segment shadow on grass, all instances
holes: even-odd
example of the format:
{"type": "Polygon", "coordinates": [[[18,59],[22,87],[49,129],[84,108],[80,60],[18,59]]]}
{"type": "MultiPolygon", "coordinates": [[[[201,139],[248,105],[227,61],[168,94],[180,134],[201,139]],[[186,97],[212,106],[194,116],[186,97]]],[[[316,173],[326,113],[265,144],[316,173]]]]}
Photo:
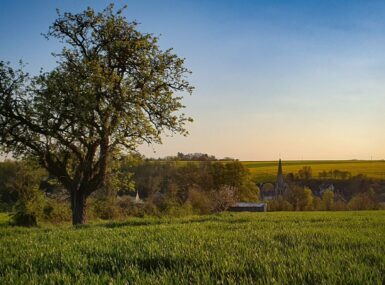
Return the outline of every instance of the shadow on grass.
{"type": "Polygon", "coordinates": [[[147,218],[130,220],[123,222],[107,222],[109,223],[95,225],[95,226],[109,228],[129,227],[142,226],[165,225],[171,225],[196,224],[210,222],[222,223],[231,224],[237,224],[249,222],[251,220],[238,218],[234,219],[225,219],[219,215],[208,216],[191,218],[171,218],[145,219],[147,218]]]}
{"type": "Polygon", "coordinates": [[[147,220],[146,219],[140,220],[134,219],[136,220],[131,220],[123,222],[109,222],[105,224],[101,224],[97,226],[99,226],[109,228],[114,228],[132,226],[146,226],[159,225],[178,224],[182,224],[201,223],[211,221],[218,221],[209,217],[205,217],[207,218],[195,219],[188,220],[176,219],[161,219],[163,218],[147,220]]]}

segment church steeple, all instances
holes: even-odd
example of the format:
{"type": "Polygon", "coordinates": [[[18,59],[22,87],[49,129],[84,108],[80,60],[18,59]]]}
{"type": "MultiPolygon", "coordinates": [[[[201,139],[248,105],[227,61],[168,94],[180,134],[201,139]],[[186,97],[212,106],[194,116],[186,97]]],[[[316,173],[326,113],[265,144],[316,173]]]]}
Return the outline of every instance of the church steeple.
{"type": "Polygon", "coordinates": [[[282,164],[281,159],[279,159],[278,168],[277,179],[275,187],[275,196],[277,196],[281,195],[285,192],[286,188],[286,185],[284,181],[282,168],[282,164]]]}
{"type": "Polygon", "coordinates": [[[279,160],[278,169],[278,180],[281,176],[283,178],[282,166],[282,162],[280,158],[279,160]]]}

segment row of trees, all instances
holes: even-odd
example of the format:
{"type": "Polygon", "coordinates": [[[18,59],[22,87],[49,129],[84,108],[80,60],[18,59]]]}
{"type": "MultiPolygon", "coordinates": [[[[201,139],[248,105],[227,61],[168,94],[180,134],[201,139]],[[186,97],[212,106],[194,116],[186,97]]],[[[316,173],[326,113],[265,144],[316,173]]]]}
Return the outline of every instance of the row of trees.
{"type": "Polygon", "coordinates": [[[362,192],[355,195],[348,201],[344,199],[330,190],[326,190],[321,197],[314,195],[311,189],[306,187],[295,186],[284,195],[277,198],[269,202],[269,207],[267,208],[271,211],[334,211],[357,210],[376,210],[382,208],[373,190],[366,192],[362,192]]]}
{"type": "MultiPolygon", "coordinates": [[[[352,176],[349,172],[336,170],[318,173],[321,180],[312,178],[312,170],[310,166],[305,166],[299,170],[297,174],[289,173],[286,177],[288,184],[288,190],[281,196],[269,203],[269,210],[290,210],[301,211],[324,210],[366,210],[379,209],[381,206],[380,202],[382,198],[383,187],[377,184],[363,175],[352,176]],[[328,178],[332,180],[333,184],[330,183],[324,184],[324,178],[328,178]],[[378,188],[377,194],[374,187],[378,188]]],[[[274,185],[268,183],[263,185],[262,192],[269,196],[274,192],[274,185]]]]}
{"type": "MultiPolygon", "coordinates": [[[[105,186],[92,194],[88,200],[86,215],[90,218],[99,218],[110,219],[124,217],[131,215],[164,215],[207,214],[225,210],[237,201],[259,201],[259,188],[251,181],[251,177],[248,171],[239,161],[223,162],[191,162],[185,163],[175,162],[142,160],[141,156],[131,155],[111,163],[111,174],[107,177],[105,186]],[[136,203],[133,198],[134,194],[137,190],[144,202],[136,203]]],[[[47,172],[32,161],[8,162],[0,163],[0,199],[3,210],[17,213],[13,218],[18,224],[35,225],[38,219],[59,222],[68,219],[69,204],[63,203],[71,198],[56,179],[49,176],[47,172]]]]}
{"type": "Polygon", "coordinates": [[[189,153],[185,154],[181,152],[178,152],[176,156],[168,156],[164,158],[159,158],[159,160],[176,161],[218,161],[216,160],[225,161],[230,161],[235,160],[234,158],[226,157],[219,159],[214,156],[215,155],[210,155],[206,153],[189,153]]]}
{"type": "MultiPolygon", "coordinates": [[[[338,179],[343,180],[350,179],[352,176],[351,172],[347,171],[343,171],[336,169],[334,170],[330,170],[328,171],[324,170],[318,173],[318,178],[321,179],[331,179],[336,180],[338,179]]],[[[312,166],[304,166],[300,169],[299,169],[297,173],[288,173],[286,176],[287,180],[291,181],[298,180],[305,180],[316,179],[317,177],[313,175],[313,171],[311,167],[312,166]]]]}
{"type": "Polygon", "coordinates": [[[348,171],[342,171],[337,169],[335,170],[323,171],[319,172],[318,176],[319,176],[320,179],[341,179],[343,180],[348,179],[352,177],[351,173],[348,171]]]}
{"type": "MultiPolygon", "coordinates": [[[[129,155],[111,164],[111,174],[107,177],[105,186],[92,194],[87,202],[86,216],[90,219],[96,218],[109,219],[125,218],[129,216],[158,215],[172,215],[205,214],[214,213],[226,210],[230,206],[239,201],[255,202],[260,201],[260,191],[253,181],[251,176],[247,169],[238,161],[218,162],[220,161],[189,162],[146,160],[137,155],[129,155]],[[138,204],[134,198],[137,190],[142,201],[138,204]]],[[[23,225],[36,225],[38,221],[60,222],[71,220],[71,212],[68,201],[70,197],[58,180],[51,176],[33,160],[24,161],[7,161],[0,164],[0,202],[1,210],[15,213],[14,218],[15,223],[23,225]]],[[[356,186],[361,190],[346,198],[339,193],[327,190],[320,196],[309,188],[292,182],[285,194],[268,202],[268,211],[302,211],[325,210],[360,210],[379,209],[378,196],[372,188],[368,188],[360,182],[356,186]]]]}
{"type": "MultiPolygon", "coordinates": [[[[339,195],[346,201],[350,200],[354,196],[362,192],[367,192],[371,190],[374,190],[378,201],[385,201],[385,183],[382,181],[372,179],[362,174],[352,175],[347,171],[333,170],[321,172],[319,173],[319,177],[312,177],[312,168],[309,166],[305,166],[296,173],[288,173],[286,176],[286,181],[291,185],[307,186],[312,189],[313,193],[317,194],[324,188],[331,185],[335,188],[339,195]]],[[[273,189],[273,185],[267,185],[263,187],[273,189]]]]}
{"type": "Polygon", "coordinates": [[[230,205],[238,201],[259,201],[259,189],[252,180],[249,172],[239,161],[221,162],[194,162],[182,164],[175,162],[163,162],[149,161],[138,166],[134,171],[134,177],[136,188],[147,200],[152,201],[156,204],[163,203],[161,208],[166,209],[168,204],[176,206],[180,206],[189,203],[195,208],[197,213],[206,213],[224,210],[230,205]]]}

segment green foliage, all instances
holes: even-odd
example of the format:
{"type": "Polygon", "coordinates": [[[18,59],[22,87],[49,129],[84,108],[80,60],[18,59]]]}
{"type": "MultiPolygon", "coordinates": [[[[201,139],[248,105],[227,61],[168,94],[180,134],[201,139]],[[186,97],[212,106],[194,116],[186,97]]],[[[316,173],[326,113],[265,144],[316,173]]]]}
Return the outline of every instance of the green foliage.
{"type": "Polygon", "coordinates": [[[71,210],[67,201],[59,201],[55,199],[53,199],[47,198],[46,201],[45,206],[43,210],[43,217],[45,221],[50,223],[57,224],[71,221],[71,210]]]}
{"type": "Polygon", "coordinates": [[[125,222],[101,223],[80,228],[41,228],[31,229],[0,226],[0,284],[183,284],[384,284],[385,277],[385,213],[380,211],[366,212],[256,213],[250,214],[245,213],[177,218],[134,218],[125,222]]]}
{"type": "Polygon", "coordinates": [[[307,190],[306,193],[304,188],[299,186],[293,186],[286,195],[286,200],[293,206],[294,210],[299,211],[305,210],[306,206],[310,204],[311,203],[307,200],[310,199],[308,192],[307,190]]]}
{"type": "Polygon", "coordinates": [[[12,188],[12,184],[11,182],[17,179],[18,163],[14,161],[5,161],[0,163],[0,211],[12,211],[14,205],[18,199],[18,193],[12,188]]]}
{"type": "Polygon", "coordinates": [[[330,190],[326,190],[322,195],[322,209],[325,210],[332,210],[334,202],[334,192],[330,190]]]}
{"type": "Polygon", "coordinates": [[[240,201],[249,202],[258,202],[260,199],[260,188],[252,181],[248,179],[240,186],[239,194],[238,197],[240,201]]]}
{"type": "Polygon", "coordinates": [[[309,166],[303,166],[298,172],[298,177],[301,179],[308,180],[312,178],[312,168],[309,166]]]}
{"type": "Polygon", "coordinates": [[[170,161],[146,161],[133,169],[135,185],[140,194],[157,207],[160,212],[166,213],[178,213],[175,208],[184,208],[182,212],[187,213],[198,213],[202,214],[212,212],[216,212],[225,210],[231,205],[238,201],[259,201],[259,189],[251,179],[249,172],[239,161],[215,162],[190,162],[182,164],[178,162],[170,161]],[[192,207],[190,212],[188,207],[192,207]]]}
{"type": "Polygon", "coordinates": [[[122,209],[118,206],[117,202],[115,197],[105,197],[105,198],[94,200],[92,205],[91,208],[93,212],[93,217],[107,220],[118,219],[122,217],[123,213],[122,209]]]}
{"type": "Polygon", "coordinates": [[[379,204],[376,200],[373,190],[371,190],[371,191],[360,193],[356,195],[349,201],[348,208],[352,210],[372,210],[379,209],[379,204]]]}
{"type": "Polygon", "coordinates": [[[61,52],[54,54],[57,65],[53,70],[31,77],[22,70],[23,66],[15,69],[8,63],[0,61],[0,150],[21,157],[31,156],[37,158],[43,167],[47,169],[51,175],[56,177],[68,191],[71,197],[74,224],[84,224],[84,207],[86,199],[92,193],[110,183],[112,188],[120,179],[108,179],[111,161],[126,151],[135,150],[141,143],[161,143],[161,135],[166,131],[188,135],[184,125],[192,120],[183,113],[182,94],[191,94],[193,88],[186,79],[190,71],[184,67],[184,59],[179,58],[171,49],[163,50],[159,47],[157,38],[151,34],[140,33],[137,22],[129,22],[123,15],[121,10],[115,11],[113,5],[98,13],[91,8],[77,14],[58,12],[58,17],[50,27],[45,37],[58,40],[64,45],[61,52]]]}
{"type": "Polygon", "coordinates": [[[268,201],[268,205],[267,210],[270,211],[293,211],[294,208],[293,205],[282,197],[277,197],[279,198],[268,201]]]}
{"type": "Polygon", "coordinates": [[[309,211],[309,210],[313,210],[314,198],[313,194],[311,189],[307,187],[305,187],[304,190],[306,203],[304,207],[304,210],[309,211]]]}
{"type": "Polygon", "coordinates": [[[196,188],[190,188],[188,192],[188,197],[186,203],[190,204],[195,214],[209,214],[212,210],[213,206],[209,196],[207,194],[200,190],[196,188]]]}
{"type": "Polygon", "coordinates": [[[18,162],[16,170],[16,176],[17,178],[10,181],[7,186],[17,194],[18,199],[15,208],[16,212],[13,217],[13,221],[16,225],[27,226],[36,226],[39,218],[42,218],[45,204],[45,198],[43,193],[39,189],[39,185],[42,179],[46,174],[43,170],[38,167],[34,162],[18,162]]]}
{"type": "Polygon", "coordinates": [[[11,219],[11,217],[9,213],[0,213],[0,226],[6,225],[10,223],[11,219]]]}

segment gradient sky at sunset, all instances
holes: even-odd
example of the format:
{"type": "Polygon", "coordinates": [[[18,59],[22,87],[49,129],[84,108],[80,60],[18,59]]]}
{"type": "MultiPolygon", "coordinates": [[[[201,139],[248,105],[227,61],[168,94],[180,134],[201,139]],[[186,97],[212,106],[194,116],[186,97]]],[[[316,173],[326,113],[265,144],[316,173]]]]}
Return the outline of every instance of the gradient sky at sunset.
{"type": "MultiPolygon", "coordinates": [[[[161,34],[160,45],[165,48],[173,47],[178,55],[186,58],[186,66],[192,70],[191,82],[196,88],[194,95],[185,97],[186,113],[194,118],[194,123],[187,126],[191,134],[187,137],[176,136],[164,138],[164,145],[139,148],[147,156],[155,157],[175,154],[179,152],[205,152],[219,157],[230,156],[245,160],[275,160],[280,155],[284,159],[385,159],[385,1],[252,1],[240,0],[216,1],[194,0],[186,1],[154,0],[138,0],[134,1],[114,1],[118,7],[128,4],[126,15],[129,20],[137,20],[141,23],[140,31],[161,34]]],[[[112,1],[79,1],[75,0],[49,1],[21,1],[1,0],[0,5],[0,60],[8,60],[14,63],[21,59],[28,63],[28,70],[35,74],[42,67],[47,70],[54,66],[54,60],[49,54],[61,47],[57,41],[48,41],[41,36],[56,17],[56,7],[63,11],[80,12],[89,5],[99,11],[112,1]]]]}

